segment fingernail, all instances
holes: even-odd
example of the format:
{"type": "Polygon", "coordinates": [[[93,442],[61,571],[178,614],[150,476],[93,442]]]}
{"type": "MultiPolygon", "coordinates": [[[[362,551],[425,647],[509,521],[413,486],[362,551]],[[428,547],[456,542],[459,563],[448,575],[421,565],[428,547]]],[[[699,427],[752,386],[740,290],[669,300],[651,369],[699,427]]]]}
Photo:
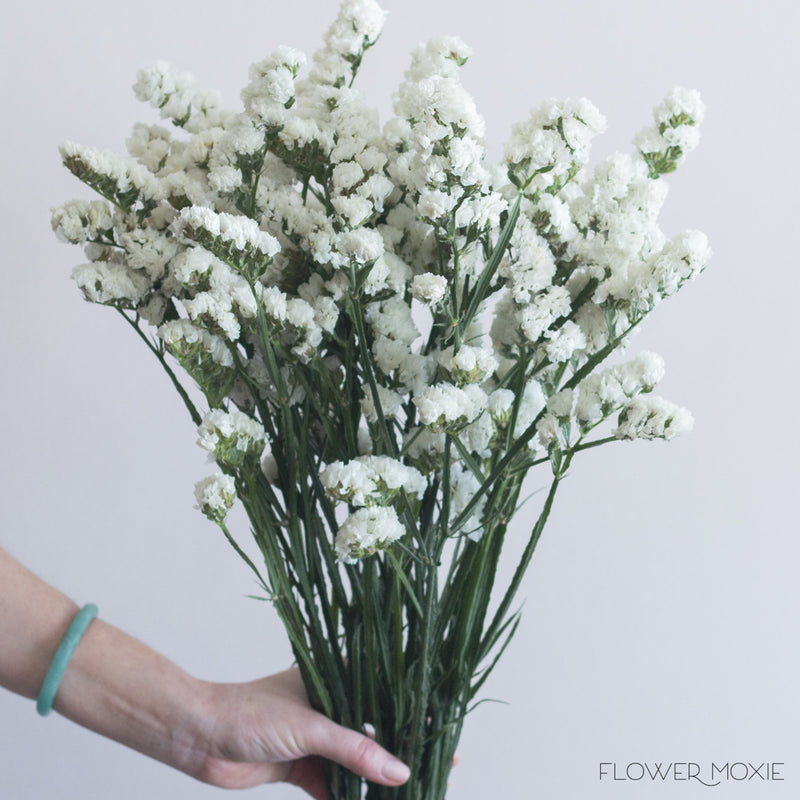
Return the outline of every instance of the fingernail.
{"type": "Polygon", "coordinates": [[[392,759],[386,762],[382,771],[382,777],[394,783],[403,783],[407,781],[410,775],[409,767],[401,761],[397,759],[392,759]]]}

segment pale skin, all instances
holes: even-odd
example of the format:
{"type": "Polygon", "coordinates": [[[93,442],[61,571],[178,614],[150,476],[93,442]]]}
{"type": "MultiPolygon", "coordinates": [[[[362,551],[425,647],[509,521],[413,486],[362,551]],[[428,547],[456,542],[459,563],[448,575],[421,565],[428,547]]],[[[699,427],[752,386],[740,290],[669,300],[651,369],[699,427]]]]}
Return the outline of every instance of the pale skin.
{"type": "MultiPolygon", "coordinates": [[[[402,785],[408,778],[408,767],[368,737],[339,725],[312,709],[296,668],[249,683],[233,684],[212,683],[194,678],[154,650],[99,618],[89,625],[69,662],[55,698],[53,710],[79,724],[167,764],[199,780],[222,788],[241,788],[282,781],[297,785],[317,800],[328,800],[321,759],[333,760],[373,782],[391,786],[402,785]]],[[[58,644],[79,608],[72,600],[36,576],[0,547],[0,686],[32,699],[36,698],[58,644]]]]}

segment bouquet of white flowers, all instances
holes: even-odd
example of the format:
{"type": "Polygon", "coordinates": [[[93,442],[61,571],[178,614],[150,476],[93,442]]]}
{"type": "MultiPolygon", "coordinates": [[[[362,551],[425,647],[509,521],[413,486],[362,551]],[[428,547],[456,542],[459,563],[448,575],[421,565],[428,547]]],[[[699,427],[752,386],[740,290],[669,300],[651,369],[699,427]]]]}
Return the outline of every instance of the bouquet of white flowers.
{"type": "MultiPolygon", "coordinates": [[[[581,450],[616,440],[669,438],[692,426],[690,413],[650,393],[663,374],[662,359],[651,353],[608,365],[650,310],[704,268],[709,252],[704,234],[689,231],[667,240],[656,223],[669,174],[696,144],[704,108],[697,92],[675,88],[655,110],[655,126],[637,136],[634,155],[612,155],[586,174],[591,140],[606,124],[589,100],[547,101],[513,129],[501,165],[485,162],[483,121],[458,76],[471,51],[457,38],[440,38],[418,47],[394,102],[396,117],[383,126],[352,85],[365,53],[378,39],[386,15],[372,0],[346,0],[306,72],[302,53],[283,47],[251,68],[241,111],[231,111],[162,62],[140,73],[133,90],[176,128],[136,124],[125,157],[71,143],[62,146],[64,164],[103,199],[69,202],[52,213],[58,237],[84,246],[87,259],[73,274],[88,300],[115,308],[161,362],[221,471],[196,485],[197,503],[245,560],[284,621],[311,702],[339,722],[359,730],[371,725],[379,742],[410,763],[411,780],[398,790],[369,784],[366,797],[442,798],[464,718],[520,622],[513,601],[549,514],[558,485],[581,450]],[[494,586],[504,539],[529,469],[540,466],[550,484],[510,585],[494,586]],[[226,524],[226,513],[237,498],[247,511],[261,559],[250,559],[226,524]],[[172,363],[177,362],[201,391],[185,388],[172,363]]],[[[332,797],[361,798],[362,780],[332,766],[329,776],[332,797]]]]}

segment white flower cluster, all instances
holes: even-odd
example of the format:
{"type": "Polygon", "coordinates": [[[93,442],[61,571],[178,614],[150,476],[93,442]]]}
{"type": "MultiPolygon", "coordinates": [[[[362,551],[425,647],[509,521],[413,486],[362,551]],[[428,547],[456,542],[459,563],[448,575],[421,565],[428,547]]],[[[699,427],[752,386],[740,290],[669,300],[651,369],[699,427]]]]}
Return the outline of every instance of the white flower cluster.
{"type": "Polygon", "coordinates": [[[445,430],[456,430],[473,421],[485,410],[488,401],[486,393],[475,384],[467,384],[462,388],[450,383],[443,382],[425,388],[414,399],[421,422],[435,432],[441,432],[445,430]]]}
{"type": "MultiPolygon", "coordinates": [[[[386,14],[373,0],[344,0],[320,50],[308,61],[299,51],[281,47],[251,67],[239,112],[223,108],[218,98],[162,62],[139,73],[134,92],[174,125],[135,125],[125,157],[67,142],[61,150],[65,165],[104,199],[68,203],[52,212],[57,237],[83,246],[88,261],[73,272],[87,300],[117,306],[137,327],[146,321],[157,327],[160,343],[195,380],[213,409],[200,426],[200,443],[230,469],[249,469],[263,455],[270,414],[311,415],[302,432],[322,466],[322,483],[332,498],[363,508],[341,527],[337,547],[345,560],[361,557],[402,534],[388,517],[405,502],[416,504],[448,460],[454,514],[467,506],[480,472],[499,451],[525,435],[525,459],[536,449],[568,447],[612,414],[620,413],[617,437],[667,438],[686,425],[681,413],[641,401],[664,372],[659,358],[646,354],[626,365],[602,369],[607,354],[622,346],[643,316],[702,270],[711,252],[703,234],[691,230],[668,239],[657,224],[669,174],[696,144],[704,109],[698,93],[675,88],[655,111],[655,128],[638,135],[634,155],[613,154],[588,173],[589,147],[606,122],[589,100],[548,100],[513,128],[500,165],[485,158],[484,122],[458,75],[471,50],[458,38],[443,37],[418,46],[394,99],[395,116],[381,130],[377,114],[352,84],[364,57],[379,37],[386,14]]],[[[271,442],[276,451],[263,457],[265,475],[285,485],[280,447],[296,448],[296,442],[271,442]]],[[[221,484],[207,484],[213,514],[223,507],[221,484]]],[[[486,514],[481,502],[473,509],[474,527],[481,530],[486,514]]]]}
{"type": "Polygon", "coordinates": [[[198,429],[198,444],[209,452],[218,463],[236,467],[253,460],[258,464],[265,444],[266,435],[262,425],[248,415],[236,410],[226,411],[217,408],[206,415],[198,429]]]}
{"type": "Polygon", "coordinates": [[[368,455],[356,458],[346,463],[336,461],[326,465],[320,473],[321,483],[331,498],[356,506],[387,505],[401,490],[410,495],[422,495],[428,483],[418,470],[390,457],[368,455]]]}
{"type": "Polygon", "coordinates": [[[606,129],[606,120],[596,107],[584,97],[578,100],[561,101],[550,99],[532,112],[528,120],[515,125],[505,151],[505,159],[509,167],[509,175],[514,183],[532,195],[544,191],[555,194],[569,182],[589,159],[591,140],[606,129]]]}
{"type": "Polygon", "coordinates": [[[54,231],[60,240],[76,244],[94,241],[105,237],[115,227],[110,205],[106,201],[100,200],[88,201],[75,200],[53,210],[51,222],[54,231]]]}
{"type": "Polygon", "coordinates": [[[377,550],[386,548],[389,544],[402,538],[405,533],[405,528],[399,520],[393,507],[373,506],[358,509],[347,517],[338,530],[335,541],[335,548],[338,560],[346,564],[355,564],[361,559],[374,554],[377,550]]]}
{"type": "Polygon", "coordinates": [[[663,359],[655,353],[643,352],[633,360],[595,373],[584,379],[579,386],[575,414],[580,425],[584,427],[593,426],[613,413],[641,393],[650,393],[664,375],[664,366],[663,359]]]}
{"type": "Polygon", "coordinates": [[[657,438],[668,439],[692,429],[694,421],[689,411],[657,396],[638,397],[626,405],[620,413],[618,426],[613,433],[619,439],[652,439],[657,438]]]}
{"type": "Polygon", "coordinates": [[[705,113],[705,106],[698,91],[675,87],[654,110],[655,127],[643,130],[635,139],[635,143],[649,167],[652,173],[660,174],[673,171],[698,144],[700,136],[698,126],[703,120],[705,113]]]}
{"type": "Polygon", "coordinates": [[[214,522],[222,523],[228,511],[236,500],[236,491],[235,480],[230,476],[219,473],[203,479],[196,484],[195,489],[196,507],[207,517],[214,522]]]}

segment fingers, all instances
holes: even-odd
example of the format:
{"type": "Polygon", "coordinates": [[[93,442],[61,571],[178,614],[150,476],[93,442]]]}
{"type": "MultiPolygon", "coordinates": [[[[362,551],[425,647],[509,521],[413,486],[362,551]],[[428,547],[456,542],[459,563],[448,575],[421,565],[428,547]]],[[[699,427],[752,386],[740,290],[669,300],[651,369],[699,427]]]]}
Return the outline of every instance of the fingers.
{"type": "Polygon", "coordinates": [[[410,775],[408,767],[367,736],[338,725],[323,717],[315,728],[314,735],[308,743],[313,752],[338,763],[370,781],[384,785],[395,786],[405,783],[410,775]]]}

